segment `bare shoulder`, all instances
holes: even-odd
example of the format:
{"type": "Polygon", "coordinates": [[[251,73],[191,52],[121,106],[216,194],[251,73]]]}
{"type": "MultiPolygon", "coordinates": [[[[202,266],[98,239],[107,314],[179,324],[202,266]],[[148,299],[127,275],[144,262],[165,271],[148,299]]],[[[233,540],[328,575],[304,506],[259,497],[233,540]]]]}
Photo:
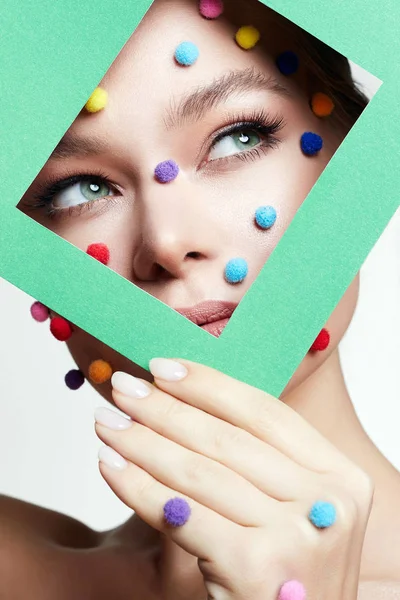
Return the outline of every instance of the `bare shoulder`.
{"type": "Polygon", "coordinates": [[[0,495],[0,525],[3,543],[5,537],[10,541],[9,533],[15,539],[21,538],[28,540],[32,538],[50,541],[66,547],[88,547],[96,544],[99,534],[79,521],[61,513],[48,509],[11,497],[0,495]]]}
{"type": "Polygon", "coordinates": [[[154,600],[156,596],[152,583],[154,576],[151,563],[142,554],[125,551],[124,547],[117,542],[108,545],[101,543],[102,535],[69,516],[12,498],[0,495],[0,598],[12,598],[16,600],[68,600],[72,598],[85,598],[85,600],[127,600],[154,600]]]}
{"type": "Polygon", "coordinates": [[[400,600],[400,581],[385,582],[375,581],[369,581],[367,582],[361,582],[359,586],[358,596],[358,600],[400,600]]]}

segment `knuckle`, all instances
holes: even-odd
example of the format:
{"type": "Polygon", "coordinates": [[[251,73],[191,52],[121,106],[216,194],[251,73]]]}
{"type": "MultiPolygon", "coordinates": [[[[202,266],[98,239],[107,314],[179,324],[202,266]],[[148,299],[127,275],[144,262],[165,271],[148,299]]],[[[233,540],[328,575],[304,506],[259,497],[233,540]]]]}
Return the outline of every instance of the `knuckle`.
{"type": "Polygon", "coordinates": [[[144,472],[139,476],[133,478],[131,477],[129,481],[129,491],[130,495],[134,498],[142,497],[145,499],[152,496],[154,489],[157,485],[157,483],[151,476],[144,472]]]}
{"type": "Polygon", "coordinates": [[[268,402],[262,397],[259,402],[256,411],[254,422],[257,430],[263,439],[267,439],[274,431],[279,418],[277,412],[272,404],[268,402]]]}
{"type": "Polygon", "coordinates": [[[242,447],[249,442],[249,434],[240,428],[235,426],[225,426],[223,427],[219,427],[212,439],[211,446],[214,455],[219,456],[227,456],[232,452],[232,448],[239,446],[242,447]]]}
{"type": "Polygon", "coordinates": [[[182,419],[186,419],[186,411],[185,411],[182,403],[176,400],[171,398],[172,399],[165,399],[159,404],[158,409],[158,416],[157,414],[159,425],[160,423],[161,434],[169,427],[171,422],[173,422],[175,426],[180,424],[182,421],[182,419]]]}
{"type": "Polygon", "coordinates": [[[211,472],[211,468],[210,467],[211,461],[209,461],[202,456],[192,456],[186,463],[184,467],[184,473],[185,479],[191,482],[196,484],[204,482],[209,480],[211,472]]]}

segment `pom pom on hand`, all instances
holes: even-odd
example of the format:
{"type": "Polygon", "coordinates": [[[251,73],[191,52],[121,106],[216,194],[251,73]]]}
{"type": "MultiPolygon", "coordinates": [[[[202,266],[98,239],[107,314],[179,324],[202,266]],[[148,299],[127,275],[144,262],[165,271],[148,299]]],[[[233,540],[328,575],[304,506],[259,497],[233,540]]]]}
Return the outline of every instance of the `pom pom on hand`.
{"type": "Polygon", "coordinates": [[[170,525],[174,527],[178,527],[183,525],[187,522],[189,518],[191,513],[191,509],[188,503],[185,499],[179,497],[175,497],[167,501],[164,506],[164,518],[166,522],[170,525]]]}

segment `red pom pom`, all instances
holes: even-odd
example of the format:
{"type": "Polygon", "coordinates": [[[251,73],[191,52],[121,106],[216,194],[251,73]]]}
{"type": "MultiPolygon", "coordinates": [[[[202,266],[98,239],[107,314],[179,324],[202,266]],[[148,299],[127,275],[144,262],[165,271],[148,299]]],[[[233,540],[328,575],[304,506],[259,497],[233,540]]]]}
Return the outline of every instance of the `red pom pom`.
{"type": "Polygon", "coordinates": [[[87,253],[94,258],[105,265],[107,265],[109,261],[110,257],[110,253],[108,248],[106,244],[100,243],[94,243],[89,245],[87,249],[87,253]]]}
{"type": "Polygon", "coordinates": [[[62,317],[54,317],[50,323],[50,330],[54,337],[59,341],[67,341],[71,337],[72,333],[72,327],[70,323],[62,317]]]}
{"type": "Polygon", "coordinates": [[[323,328],[320,332],[312,345],[310,349],[311,352],[323,351],[327,348],[330,342],[330,335],[327,329],[323,328]]]}

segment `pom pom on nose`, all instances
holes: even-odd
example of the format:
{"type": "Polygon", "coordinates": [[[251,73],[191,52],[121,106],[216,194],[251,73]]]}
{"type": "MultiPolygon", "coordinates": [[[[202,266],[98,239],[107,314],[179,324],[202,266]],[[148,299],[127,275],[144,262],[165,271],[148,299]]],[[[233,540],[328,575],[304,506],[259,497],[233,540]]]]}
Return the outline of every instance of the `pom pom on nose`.
{"type": "Polygon", "coordinates": [[[171,182],[176,179],[179,173],[179,167],[175,161],[171,160],[167,160],[160,163],[156,166],[154,174],[156,179],[159,183],[163,183],[163,184],[171,182]]]}

